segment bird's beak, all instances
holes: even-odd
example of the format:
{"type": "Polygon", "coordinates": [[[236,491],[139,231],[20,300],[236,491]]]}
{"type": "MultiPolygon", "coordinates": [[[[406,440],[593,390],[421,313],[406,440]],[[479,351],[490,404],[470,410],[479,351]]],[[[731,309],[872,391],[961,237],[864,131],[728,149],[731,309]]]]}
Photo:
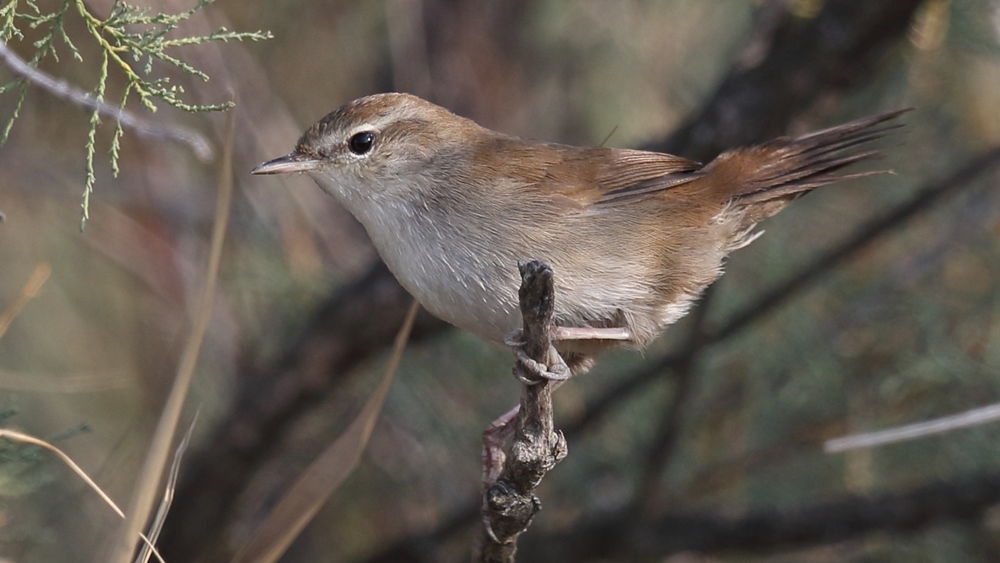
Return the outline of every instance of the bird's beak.
{"type": "Polygon", "coordinates": [[[313,170],[318,166],[320,160],[314,157],[295,151],[294,151],[286,155],[263,163],[252,170],[250,174],[257,175],[282,174],[296,172],[303,172],[313,170]]]}

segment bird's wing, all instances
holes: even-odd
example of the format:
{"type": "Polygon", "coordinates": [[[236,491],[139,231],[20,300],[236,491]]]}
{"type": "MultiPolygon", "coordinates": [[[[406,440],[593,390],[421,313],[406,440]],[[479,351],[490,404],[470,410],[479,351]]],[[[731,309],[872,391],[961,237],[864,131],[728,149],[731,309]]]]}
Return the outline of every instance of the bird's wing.
{"type": "Polygon", "coordinates": [[[544,171],[536,177],[536,186],[559,198],[565,198],[567,205],[579,209],[623,205],[643,200],[677,186],[689,183],[703,176],[701,164],[687,159],[667,154],[635,150],[596,148],[584,148],[556,145],[548,145],[559,150],[548,153],[554,157],[536,170],[544,171]]]}

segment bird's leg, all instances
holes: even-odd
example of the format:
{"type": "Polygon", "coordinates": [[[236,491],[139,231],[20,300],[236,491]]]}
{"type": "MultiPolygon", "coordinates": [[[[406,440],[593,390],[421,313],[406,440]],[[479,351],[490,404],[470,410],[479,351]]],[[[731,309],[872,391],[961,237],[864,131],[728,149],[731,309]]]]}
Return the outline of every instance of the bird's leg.
{"type": "MultiPolygon", "coordinates": [[[[483,472],[482,479],[484,484],[489,485],[494,484],[500,473],[506,457],[502,449],[507,439],[512,436],[514,429],[513,422],[519,413],[519,406],[515,406],[490,424],[483,432],[483,448],[482,452],[483,472]]],[[[519,329],[512,332],[505,337],[504,343],[514,350],[519,365],[534,379],[524,377],[515,366],[514,371],[523,382],[530,385],[544,379],[552,380],[557,386],[570,377],[572,373],[559,354],[553,354],[559,362],[548,367],[528,357],[524,351],[523,330],[519,329]]],[[[628,340],[630,336],[626,328],[554,327],[551,336],[552,341],[569,340],[628,340]]]]}
{"type": "MultiPolygon", "coordinates": [[[[519,411],[519,406],[515,406],[491,423],[483,433],[483,448],[482,452],[483,468],[483,484],[492,485],[500,475],[505,458],[502,448],[507,439],[513,435],[514,423],[519,411]]],[[[524,377],[515,366],[514,372],[523,382],[530,385],[543,379],[552,380],[557,387],[573,374],[559,354],[553,354],[559,362],[550,366],[546,366],[528,357],[524,350],[523,329],[518,329],[505,336],[504,343],[514,351],[519,365],[528,374],[535,377],[524,377]]],[[[625,328],[611,327],[607,328],[593,327],[557,327],[552,328],[551,338],[553,342],[578,340],[603,340],[624,341],[631,340],[631,333],[625,328]]]]}
{"type": "Polygon", "coordinates": [[[525,373],[533,377],[524,377],[516,365],[513,373],[526,384],[535,384],[541,380],[560,381],[567,380],[572,374],[558,352],[550,355],[558,359],[557,363],[547,366],[529,357],[524,351],[523,329],[517,329],[506,336],[504,340],[505,345],[512,348],[518,363],[525,373]]]}
{"type": "Polygon", "coordinates": [[[566,327],[555,326],[552,331],[551,340],[556,341],[585,340],[600,340],[627,341],[632,339],[632,335],[628,329],[623,327],[566,327]]]}
{"type": "MultiPolygon", "coordinates": [[[[482,453],[482,462],[483,466],[482,481],[485,488],[495,483],[501,472],[506,457],[503,451],[504,443],[513,435],[515,427],[514,422],[519,412],[519,404],[515,406],[492,422],[484,431],[482,437],[483,446],[482,453]]],[[[525,385],[534,385],[544,380],[550,380],[557,385],[569,378],[571,371],[557,352],[550,355],[558,360],[554,365],[548,366],[534,360],[525,354],[521,329],[513,332],[505,338],[505,344],[512,348],[515,354],[517,363],[512,371],[525,385]]]]}
{"type": "MultiPolygon", "coordinates": [[[[632,339],[632,333],[625,327],[575,327],[553,326],[550,337],[552,341],[595,340],[627,341],[632,339]]],[[[518,348],[523,347],[523,329],[516,329],[508,334],[504,339],[505,345],[512,348],[518,348]]]]}
{"type": "MultiPolygon", "coordinates": [[[[519,363],[529,374],[541,378],[558,381],[568,379],[571,373],[563,361],[553,366],[544,366],[527,356],[524,352],[523,329],[517,329],[508,334],[504,340],[505,345],[513,349],[519,363]]],[[[628,341],[632,339],[632,335],[628,329],[623,327],[566,327],[556,326],[552,328],[550,337],[553,342],[566,341],[600,340],[611,341],[628,341]]]]}

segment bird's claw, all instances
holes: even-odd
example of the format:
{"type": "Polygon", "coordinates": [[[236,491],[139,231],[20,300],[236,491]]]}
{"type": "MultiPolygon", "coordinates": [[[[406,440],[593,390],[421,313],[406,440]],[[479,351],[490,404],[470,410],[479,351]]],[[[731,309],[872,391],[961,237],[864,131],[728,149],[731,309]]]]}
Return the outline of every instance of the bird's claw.
{"type": "Polygon", "coordinates": [[[531,358],[521,349],[515,349],[514,352],[517,360],[517,364],[513,370],[514,375],[523,383],[527,385],[535,385],[545,380],[552,381],[563,381],[570,378],[571,373],[568,367],[557,354],[558,362],[552,365],[548,366],[531,358]]]}
{"type": "Polygon", "coordinates": [[[524,350],[523,329],[518,329],[508,334],[504,339],[504,344],[511,348],[518,362],[513,370],[515,376],[523,383],[527,385],[534,385],[544,380],[553,381],[563,381],[571,377],[571,371],[551,344],[548,357],[558,358],[556,363],[548,366],[529,357],[524,350]]]}
{"type": "Polygon", "coordinates": [[[523,348],[525,344],[523,337],[523,329],[516,329],[507,334],[504,338],[504,344],[513,349],[523,348]]]}

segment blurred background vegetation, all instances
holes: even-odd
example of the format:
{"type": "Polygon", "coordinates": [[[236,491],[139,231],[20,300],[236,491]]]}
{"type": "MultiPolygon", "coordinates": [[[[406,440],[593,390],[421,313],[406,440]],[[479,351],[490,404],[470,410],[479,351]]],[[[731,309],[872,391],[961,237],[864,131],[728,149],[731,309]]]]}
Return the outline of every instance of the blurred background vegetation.
{"type": "MultiPolygon", "coordinates": [[[[312,459],[344,429],[375,383],[409,300],[381,267],[361,227],[307,178],[250,178],[253,165],[288,152],[304,128],[345,101],[384,90],[413,92],[505,133],[570,143],[659,148],[707,161],[722,147],[798,133],[884,110],[913,106],[904,133],[885,143],[890,174],[821,189],[767,222],[765,236],[730,259],[725,275],[698,310],[645,352],[612,354],[556,393],[557,425],[568,431],[570,454],[547,478],[539,491],[544,507],[521,546],[524,561],[996,561],[1000,552],[1000,426],[995,424],[849,454],[823,454],[823,441],[854,432],[882,429],[1000,402],[1000,197],[996,151],[1000,144],[1000,3],[996,0],[766,0],[586,1],[548,0],[331,2],[220,0],[178,28],[197,35],[216,28],[272,31],[270,42],[187,47],[176,55],[212,76],[207,84],[175,74],[197,104],[234,99],[236,190],[215,306],[185,419],[201,411],[161,547],[168,561],[225,561],[312,459]],[[838,261],[822,258],[871,225],[885,225],[838,261]],[[759,313],[732,324],[774,289],[805,271],[809,282],[776,292],[759,313]],[[916,200],[905,220],[885,222],[895,211],[916,200]],[[953,175],[980,156],[982,166],[958,179],[953,175]]],[[[0,159],[0,312],[16,301],[35,271],[51,275],[0,337],[0,412],[4,425],[55,441],[121,503],[127,499],[188,334],[211,233],[218,162],[202,163],[184,147],[124,135],[119,177],[99,158],[87,232],[78,231],[88,114],[32,87],[0,159]]],[[[327,504],[283,561],[464,561],[476,523],[481,429],[518,400],[510,354],[422,316],[359,469],[327,504]]],[[[0,561],[100,561],[118,526],[117,517],[46,452],[7,445],[0,452],[0,561]]],[[[195,128],[221,146],[225,117],[163,109],[148,118],[195,128]]],[[[88,90],[96,80],[97,54],[82,48],[85,64],[46,61],[42,69],[88,90]]],[[[148,0],[153,9],[176,14],[193,2],[148,0]]],[[[16,99],[0,95],[0,115],[7,116],[16,99]]],[[[14,42],[9,46],[29,58],[31,44],[14,42]]],[[[99,14],[110,0],[87,2],[99,14]]]]}

